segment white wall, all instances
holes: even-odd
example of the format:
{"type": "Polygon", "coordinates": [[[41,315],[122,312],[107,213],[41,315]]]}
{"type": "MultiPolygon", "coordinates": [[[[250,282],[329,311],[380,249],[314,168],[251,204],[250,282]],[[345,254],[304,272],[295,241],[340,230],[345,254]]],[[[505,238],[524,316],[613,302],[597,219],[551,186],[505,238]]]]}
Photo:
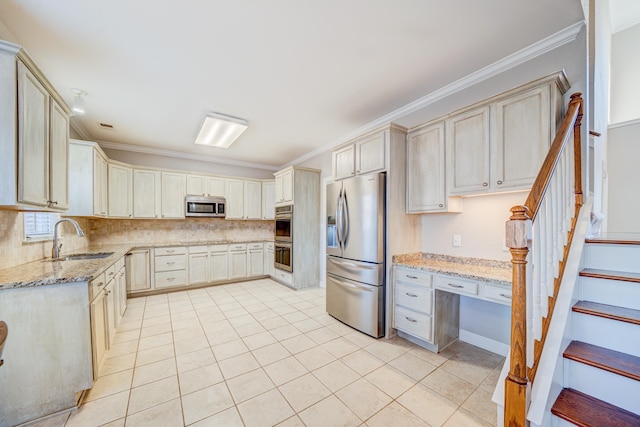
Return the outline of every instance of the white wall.
{"type": "Polygon", "coordinates": [[[611,103],[610,124],[619,123],[640,118],[640,98],[638,94],[640,90],[640,56],[639,52],[640,38],[640,23],[613,35],[612,40],[611,85],[611,103]]]}
{"type": "Polygon", "coordinates": [[[609,192],[608,197],[607,232],[631,232],[640,233],[640,199],[637,187],[640,182],[640,169],[637,164],[640,157],[640,143],[638,135],[640,135],[640,119],[621,126],[614,126],[609,128],[608,154],[608,178],[609,192]]]}

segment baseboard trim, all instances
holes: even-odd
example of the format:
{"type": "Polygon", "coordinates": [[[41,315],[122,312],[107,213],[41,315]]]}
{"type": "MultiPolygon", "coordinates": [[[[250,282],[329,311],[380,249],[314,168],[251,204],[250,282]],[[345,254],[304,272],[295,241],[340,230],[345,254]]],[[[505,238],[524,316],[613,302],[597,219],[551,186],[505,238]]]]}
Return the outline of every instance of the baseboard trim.
{"type": "Polygon", "coordinates": [[[509,345],[471,332],[466,330],[460,329],[459,332],[459,340],[476,346],[489,351],[505,356],[509,353],[509,345]]]}

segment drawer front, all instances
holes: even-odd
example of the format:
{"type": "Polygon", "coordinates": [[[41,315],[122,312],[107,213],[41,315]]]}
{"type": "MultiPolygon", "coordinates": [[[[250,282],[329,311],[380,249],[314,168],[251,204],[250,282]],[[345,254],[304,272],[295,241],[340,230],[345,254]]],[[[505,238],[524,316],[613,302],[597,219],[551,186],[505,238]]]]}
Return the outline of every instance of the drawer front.
{"type": "Polygon", "coordinates": [[[393,303],[428,315],[432,313],[432,289],[422,286],[417,286],[406,284],[401,282],[399,283],[395,283],[394,288],[394,295],[395,299],[393,303]]]}
{"type": "Polygon", "coordinates": [[[106,277],[105,271],[91,281],[89,290],[90,294],[89,297],[92,301],[104,288],[107,282],[106,277]]]}
{"type": "Polygon", "coordinates": [[[193,254],[206,253],[208,252],[208,246],[204,245],[206,246],[190,246],[188,249],[189,254],[193,254]]]}
{"type": "Polygon", "coordinates": [[[274,243],[272,242],[268,242],[266,243],[265,244],[265,248],[268,250],[274,250],[274,243]]]}
{"type": "Polygon", "coordinates": [[[115,271],[116,273],[121,270],[125,266],[125,262],[124,257],[121,257],[115,264],[115,271]]]}
{"type": "Polygon", "coordinates": [[[186,285],[186,270],[180,270],[176,271],[172,271],[160,272],[155,274],[155,287],[158,288],[177,286],[182,286],[186,285]]]}
{"type": "Polygon", "coordinates": [[[117,265],[113,264],[104,271],[106,272],[104,272],[107,283],[112,280],[115,276],[115,275],[118,270],[116,270],[116,266],[117,265]]]}
{"type": "Polygon", "coordinates": [[[436,288],[455,293],[473,295],[478,295],[478,283],[474,281],[448,276],[443,276],[435,275],[434,278],[434,285],[436,288]]]}
{"type": "Polygon", "coordinates": [[[428,315],[411,310],[402,307],[396,306],[394,312],[394,318],[395,328],[411,335],[422,339],[426,341],[432,342],[433,337],[432,326],[432,317],[428,315]]]}
{"type": "Polygon", "coordinates": [[[186,255],[174,255],[172,256],[157,256],[154,258],[155,266],[155,271],[158,272],[176,270],[182,270],[186,268],[187,260],[186,255]]]}
{"type": "Polygon", "coordinates": [[[480,295],[481,297],[500,303],[507,305],[511,305],[512,299],[512,290],[508,288],[497,287],[495,286],[485,285],[481,287],[480,295]]]}
{"type": "Polygon", "coordinates": [[[228,245],[226,244],[221,244],[217,245],[211,245],[209,248],[210,251],[216,253],[223,252],[227,252],[228,250],[228,245]]]}
{"type": "Polygon", "coordinates": [[[230,244],[229,246],[229,250],[232,251],[245,251],[247,248],[247,244],[230,244]]]}
{"type": "Polygon", "coordinates": [[[161,248],[155,248],[155,256],[173,255],[186,254],[186,247],[163,247],[161,248]]]}
{"type": "Polygon", "coordinates": [[[246,247],[250,250],[262,250],[264,247],[263,243],[249,243],[246,247]]]}
{"type": "Polygon", "coordinates": [[[430,288],[432,285],[432,274],[427,272],[420,271],[411,269],[400,268],[396,268],[394,278],[395,282],[400,281],[420,286],[425,286],[430,288]]]}
{"type": "Polygon", "coordinates": [[[291,273],[283,271],[284,270],[275,269],[275,277],[281,281],[290,285],[293,285],[293,276],[291,273]]]}

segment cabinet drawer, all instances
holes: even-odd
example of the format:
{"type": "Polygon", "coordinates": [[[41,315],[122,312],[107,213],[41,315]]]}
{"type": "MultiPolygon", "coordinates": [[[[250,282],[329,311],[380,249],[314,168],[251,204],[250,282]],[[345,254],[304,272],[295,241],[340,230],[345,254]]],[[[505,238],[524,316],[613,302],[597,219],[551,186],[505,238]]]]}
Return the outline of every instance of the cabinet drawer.
{"type": "Polygon", "coordinates": [[[396,281],[400,281],[420,286],[425,286],[431,288],[432,274],[427,272],[410,269],[400,268],[396,268],[394,280],[396,281]]]}
{"type": "Polygon", "coordinates": [[[394,290],[395,304],[426,314],[432,314],[432,295],[433,291],[429,288],[422,286],[415,286],[400,282],[394,284],[394,290]]]}
{"type": "Polygon", "coordinates": [[[112,280],[115,276],[115,275],[118,270],[116,270],[116,266],[117,265],[113,264],[106,269],[104,273],[105,275],[106,281],[107,283],[112,280]]]}
{"type": "Polygon", "coordinates": [[[233,244],[229,245],[229,250],[232,251],[245,251],[247,248],[247,244],[243,244],[245,243],[241,244],[233,244]]]}
{"type": "Polygon", "coordinates": [[[262,250],[264,247],[263,243],[249,243],[248,245],[247,243],[247,248],[250,250],[262,250]]]}
{"type": "Polygon", "coordinates": [[[189,254],[193,254],[206,253],[208,252],[208,246],[204,245],[200,245],[202,246],[190,246],[188,249],[189,254]]]}
{"type": "Polygon", "coordinates": [[[275,277],[282,282],[283,282],[289,285],[293,285],[293,275],[290,273],[282,270],[276,269],[275,270],[275,277]]]}
{"type": "Polygon", "coordinates": [[[116,273],[121,270],[125,266],[125,262],[124,257],[122,257],[115,262],[115,271],[116,273]]]}
{"type": "Polygon", "coordinates": [[[155,270],[156,272],[176,270],[182,270],[186,268],[186,261],[187,259],[185,255],[174,255],[172,256],[165,256],[155,257],[155,270]]]}
{"type": "Polygon", "coordinates": [[[186,285],[186,270],[180,270],[174,271],[159,272],[155,274],[155,287],[157,288],[177,286],[181,286],[186,285]]]}
{"type": "Polygon", "coordinates": [[[431,316],[408,309],[402,307],[396,306],[394,310],[394,318],[395,328],[411,335],[422,339],[431,342],[433,337],[432,330],[432,318],[431,316]]]}
{"type": "Polygon", "coordinates": [[[265,249],[270,250],[274,250],[274,242],[266,242],[265,245],[265,249]]]}
{"type": "Polygon", "coordinates": [[[483,285],[481,289],[480,294],[483,298],[491,300],[502,304],[511,305],[512,297],[512,290],[508,288],[497,287],[495,286],[483,285]]]}
{"type": "Polygon", "coordinates": [[[478,283],[474,281],[448,276],[440,276],[436,275],[434,278],[434,285],[436,288],[455,293],[473,295],[478,295],[478,283]]]}
{"type": "Polygon", "coordinates": [[[211,245],[209,248],[210,251],[215,253],[220,252],[227,252],[228,250],[228,245],[226,244],[221,244],[217,245],[211,245]]]}
{"type": "Polygon", "coordinates": [[[89,291],[90,295],[89,296],[90,300],[92,300],[105,288],[103,287],[107,284],[105,271],[91,281],[89,291]]]}
{"type": "Polygon", "coordinates": [[[160,248],[156,248],[155,251],[155,255],[158,256],[169,255],[173,255],[186,254],[186,247],[162,247],[160,248]]]}

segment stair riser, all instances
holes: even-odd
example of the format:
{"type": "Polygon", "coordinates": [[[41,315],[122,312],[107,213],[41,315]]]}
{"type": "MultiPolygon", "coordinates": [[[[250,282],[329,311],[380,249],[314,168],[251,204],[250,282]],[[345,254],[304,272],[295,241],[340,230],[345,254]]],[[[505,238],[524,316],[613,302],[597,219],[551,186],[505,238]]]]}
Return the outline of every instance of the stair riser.
{"type": "Polygon", "coordinates": [[[632,324],[585,314],[574,312],[572,318],[573,340],[580,341],[617,351],[640,357],[640,340],[636,338],[640,335],[640,326],[632,324]]]}
{"type": "Polygon", "coordinates": [[[572,388],[609,403],[637,414],[640,413],[640,382],[615,374],[578,362],[565,359],[565,386],[572,388]]]}
{"type": "Polygon", "coordinates": [[[575,424],[569,422],[554,415],[553,416],[553,422],[552,427],[576,427],[575,424]]]}
{"type": "Polygon", "coordinates": [[[640,283],[639,283],[585,277],[579,277],[579,300],[595,302],[628,308],[640,310],[640,283]]]}
{"type": "Polygon", "coordinates": [[[585,246],[584,259],[584,267],[587,268],[612,270],[632,272],[640,273],[640,266],[638,262],[640,258],[640,245],[621,245],[599,244],[588,244],[585,246]]]}

